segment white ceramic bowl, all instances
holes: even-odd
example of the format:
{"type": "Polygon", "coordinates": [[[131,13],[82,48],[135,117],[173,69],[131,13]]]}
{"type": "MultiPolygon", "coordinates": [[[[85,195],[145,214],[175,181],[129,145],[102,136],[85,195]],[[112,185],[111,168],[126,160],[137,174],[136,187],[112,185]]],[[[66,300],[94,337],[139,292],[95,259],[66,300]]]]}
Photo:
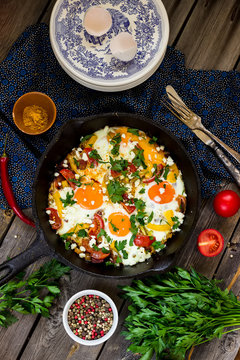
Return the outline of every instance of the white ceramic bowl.
{"type": "Polygon", "coordinates": [[[80,3],[75,0],[58,0],[53,9],[50,22],[50,37],[52,48],[57,59],[64,70],[76,81],[87,87],[97,90],[104,91],[119,91],[128,89],[137,86],[151,76],[156,70],[162,61],[167,47],[169,32],[169,24],[167,14],[161,0],[138,0],[137,5],[135,0],[109,0],[98,4],[110,11],[113,21],[113,27],[104,35],[100,37],[94,37],[87,34],[82,25],[85,12],[90,6],[95,4],[94,0],[82,0],[80,3]],[[121,31],[126,31],[132,33],[138,45],[138,50],[136,56],[132,61],[125,63],[112,57],[109,47],[111,39],[121,31]]]}
{"type": "Polygon", "coordinates": [[[83,345],[91,346],[98,345],[104,342],[110,338],[112,336],[116,329],[118,322],[118,312],[115,304],[109,296],[104,293],[100,291],[88,289],[79,292],[74,295],[69,299],[64,308],[63,313],[63,324],[65,329],[67,333],[74,341],[79,343],[83,345]],[[67,316],[68,318],[68,312],[70,307],[74,302],[76,300],[81,297],[88,295],[96,295],[102,298],[107,301],[110,305],[112,309],[113,315],[113,323],[111,329],[102,337],[98,339],[94,340],[85,340],[80,338],[73,333],[69,326],[67,316]]]}

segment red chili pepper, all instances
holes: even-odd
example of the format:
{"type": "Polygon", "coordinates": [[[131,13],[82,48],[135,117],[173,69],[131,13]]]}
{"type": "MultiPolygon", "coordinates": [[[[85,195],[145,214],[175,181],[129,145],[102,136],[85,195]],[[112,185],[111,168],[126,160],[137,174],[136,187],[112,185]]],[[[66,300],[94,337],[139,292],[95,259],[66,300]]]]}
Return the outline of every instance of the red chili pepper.
{"type": "Polygon", "coordinates": [[[25,215],[19,207],[14,196],[13,190],[10,181],[8,173],[8,163],[9,159],[5,151],[6,150],[7,136],[6,134],[6,136],[4,150],[4,151],[0,159],[1,179],[3,192],[9,205],[17,216],[24,222],[29,225],[33,227],[35,227],[35,226],[34,222],[25,215]]]}

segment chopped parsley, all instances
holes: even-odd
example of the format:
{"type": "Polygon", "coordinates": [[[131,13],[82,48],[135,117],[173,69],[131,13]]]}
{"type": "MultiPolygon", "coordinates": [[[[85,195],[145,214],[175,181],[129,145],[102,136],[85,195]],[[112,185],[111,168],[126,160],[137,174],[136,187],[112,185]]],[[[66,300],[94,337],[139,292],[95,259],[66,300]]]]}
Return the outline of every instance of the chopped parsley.
{"type": "MultiPolygon", "coordinates": [[[[88,155],[89,157],[90,158],[96,160],[100,163],[107,163],[109,162],[104,162],[99,154],[96,149],[94,149],[90,151],[88,155]]],[[[93,165],[92,163],[91,165],[93,165]]]]}
{"type": "Polygon", "coordinates": [[[114,146],[113,147],[111,151],[111,154],[115,156],[119,155],[119,151],[121,139],[121,135],[122,134],[118,133],[110,140],[110,144],[114,146]]]}
{"type": "Polygon", "coordinates": [[[65,249],[68,250],[70,249],[71,242],[67,241],[65,243],[65,249]]]}
{"type": "Polygon", "coordinates": [[[171,228],[174,230],[178,229],[180,225],[180,222],[178,217],[176,216],[175,216],[171,218],[174,223],[173,227],[171,228]]]}
{"type": "Polygon", "coordinates": [[[107,186],[107,190],[111,201],[114,203],[118,203],[124,200],[122,196],[127,190],[127,189],[125,186],[121,185],[119,181],[115,180],[111,180],[108,184],[107,186]]]}
{"type": "Polygon", "coordinates": [[[166,165],[163,175],[163,177],[166,181],[167,177],[167,176],[170,170],[169,165],[166,165]]]}
{"type": "Polygon", "coordinates": [[[110,250],[109,250],[104,247],[103,246],[100,250],[105,254],[111,253],[110,252],[110,250]]]}
{"type": "Polygon", "coordinates": [[[140,199],[134,198],[134,204],[137,210],[143,211],[146,205],[144,201],[140,199]]]}
{"type": "Polygon", "coordinates": [[[94,244],[93,244],[92,248],[96,251],[100,251],[100,247],[99,249],[98,246],[94,244]]]}
{"type": "Polygon", "coordinates": [[[71,195],[69,192],[67,192],[66,197],[66,199],[64,199],[60,198],[60,199],[62,202],[65,208],[66,207],[69,205],[72,205],[76,203],[75,199],[74,201],[73,199],[74,193],[73,190],[71,195]]]}
{"type": "Polygon", "coordinates": [[[124,259],[128,259],[128,252],[127,254],[126,250],[122,250],[123,257],[124,259]]]}
{"type": "Polygon", "coordinates": [[[145,170],[147,168],[143,154],[144,150],[142,149],[137,148],[139,147],[135,147],[134,152],[135,152],[135,156],[132,162],[133,162],[134,165],[138,167],[142,166],[145,170]]]}
{"type": "Polygon", "coordinates": [[[124,250],[125,247],[127,243],[127,240],[121,240],[123,241],[119,240],[119,241],[116,240],[114,244],[115,247],[117,251],[121,251],[124,250]]]}
{"type": "Polygon", "coordinates": [[[128,165],[128,161],[123,159],[122,157],[120,160],[113,160],[113,159],[111,156],[110,159],[111,169],[117,172],[121,172],[121,173],[125,170],[127,169],[128,165]]]}
{"type": "Polygon", "coordinates": [[[102,237],[100,236],[104,236],[106,239],[108,243],[112,243],[113,240],[108,235],[104,229],[101,229],[98,235],[97,234],[97,238],[102,237]]]}
{"type": "Polygon", "coordinates": [[[149,144],[153,144],[157,142],[158,138],[157,140],[157,137],[153,136],[149,141],[149,144]]]}
{"type": "Polygon", "coordinates": [[[116,261],[116,263],[122,263],[122,258],[121,260],[120,256],[117,256],[116,261]]]}
{"type": "Polygon", "coordinates": [[[81,143],[86,141],[90,139],[92,136],[92,134],[88,135],[85,135],[87,136],[83,137],[80,139],[81,143]]]}
{"type": "Polygon", "coordinates": [[[139,194],[144,194],[146,190],[144,189],[146,188],[142,188],[139,192],[139,194]]]}
{"type": "Polygon", "coordinates": [[[59,236],[64,240],[66,240],[74,234],[74,232],[68,232],[70,233],[66,233],[62,235],[59,236]]]}
{"type": "Polygon", "coordinates": [[[154,215],[153,210],[148,218],[148,221],[146,222],[150,223],[152,220],[154,215]]]}
{"type": "Polygon", "coordinates": [[[74,156],[73,158],[74,162],[78,169],[79,165],[79,162],[74,156]]]}
{"type": "Polygon", "coordinates": [[[130,133],[134,134],[135,135],[139,136],[139,130],[137,129],[132,128],[128,128],[127,132],[130,133]]]}
{"type": "Polygon", "coordinates": [[[163,245],[160,241],[156,241],[152,243],[151,246],[156,250],[163,249],[165,247],[164,243],[163,245]]]}
{"type": "Polygon", "coordinates": [[[135,178],[141,179],[140,174],[139,176],[139,171],[138,170],[131,174],[132,177],[137,177],[135,178]]]}
{"type": "Polygon", "coordinates": [[[82,229],[80,229],[77,234],[78,236],[79,237],[83,237],[81,238],[87,237],[87,233],[86,230],[82,229]]]}
{"type": "Polygon", "coordinates": [[[114,232],[116,232],[120,229],[118,228],[112,223],[112,219],[110,222],[110,223],[112,227],[114,232]]]}
{"type": "Polygon", "coordinates": [[[77,180],[73,178],[68,180],[75,184],[79,187],[81,187],[82,184],[80,180],[77,180]]]}

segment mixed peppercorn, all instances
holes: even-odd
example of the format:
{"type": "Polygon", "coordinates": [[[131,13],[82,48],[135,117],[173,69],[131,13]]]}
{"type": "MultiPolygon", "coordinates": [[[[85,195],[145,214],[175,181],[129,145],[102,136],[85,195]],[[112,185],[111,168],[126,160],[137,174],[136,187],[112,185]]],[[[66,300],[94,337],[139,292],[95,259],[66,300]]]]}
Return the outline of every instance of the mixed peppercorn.
{"type": "Polygon", "coordinates": [[[108,302],[104,299],[97,295],[93,295],[89,295],[83,296],[74,301],[74,302],[70,307],[68,313],[68,323],[70,328],[75,335],[84,340],[95,340],[100,338],[107,334],[111,328],[113,323],[113,314],[112,309],[108,302]]]}

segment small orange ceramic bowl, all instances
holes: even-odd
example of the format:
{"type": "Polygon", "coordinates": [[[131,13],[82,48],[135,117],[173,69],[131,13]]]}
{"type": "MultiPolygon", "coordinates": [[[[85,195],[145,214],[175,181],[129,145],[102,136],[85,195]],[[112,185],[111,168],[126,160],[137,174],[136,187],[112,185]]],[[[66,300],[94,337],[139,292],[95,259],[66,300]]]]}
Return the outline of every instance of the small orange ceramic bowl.
{"type": "Polygon", "coordinates": [[[43,93],[39,92],[30,92],[23,95],[18,99],[14,105],[12,114],[15,125],[23,132],[30,135],[37,135],[41,134],[45,132],[52,126],[55,121],[56,117],[56,107],[54,103],[50,97],[43,93]]]}

